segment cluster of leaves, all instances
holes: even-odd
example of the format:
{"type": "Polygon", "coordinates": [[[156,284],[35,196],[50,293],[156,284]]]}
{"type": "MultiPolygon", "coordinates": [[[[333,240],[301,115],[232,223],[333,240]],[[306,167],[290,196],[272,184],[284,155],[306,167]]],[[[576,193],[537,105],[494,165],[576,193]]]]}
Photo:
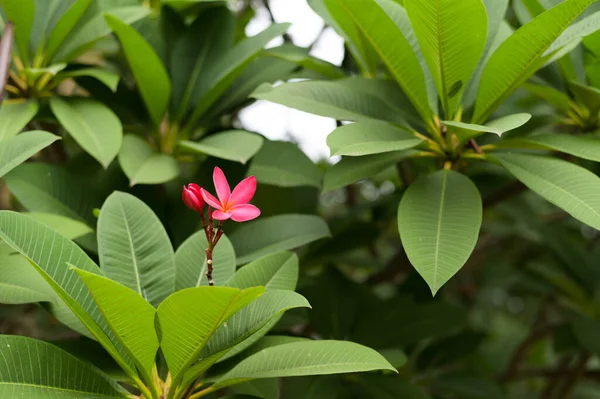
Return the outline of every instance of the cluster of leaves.
{"type": "Polygon", "coordinates": [[[600,3],[589,0],[307,0],[311,8],[344,39],[346,51],[342,69],[313,57],[290,41],[286,24],[275,24],[251,38],[242,33],[257,4],[241,0],[233,12],[224,1],[178,0],[0,0],[3,20],[14,23],[14,50],[0,116],[0,172],[17,212],[0,211],[0,302],[10,304],[38,303],[57,320],[87,338],[47,343],[17,336],[0,336],[0,397],[59,391],[73,397],[120,397],[135,394],[145,398],[213,397],[213,393],[264,398],[557,398],[597,398],[600,321],[597,231],[600,227],[600,139],[600,3]],[[207,287],[204,233],[181,201],[181,185],[193,180],[206,187],[215,164],[237,179],[254,174],[259,184],[255,200],[263,216],[242,226],[229,226],[213,255],[217,287],[207,287]],[[271,141],[244,129],[236,115],[256,98],[337,120],[339,126],[326,139],[332,155],[342,156],[336,165],[315,165],[295,144],[271,141]],[[63,379],[47,374],[47,364],[61,365],[63,379]],[[400,372],[320,376],[383,369],[400,372]],[[285,44],[265,49],[271,40],[281,35],[285,44]]]}

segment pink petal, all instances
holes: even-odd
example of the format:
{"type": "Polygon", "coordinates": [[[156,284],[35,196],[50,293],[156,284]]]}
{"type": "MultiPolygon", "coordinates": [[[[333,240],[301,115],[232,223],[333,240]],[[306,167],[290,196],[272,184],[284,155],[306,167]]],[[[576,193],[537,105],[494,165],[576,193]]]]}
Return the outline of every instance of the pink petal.
{"type": "Polygon", "coordinates": [[[260,210],[256,206],[249,204],[244,204],[242,205],[238,205],[231,208],[229,210],[231,214],[231,219],[237,222],[243,222],[251,220],[256,218],[261,214],[260,210]]]}
{"type": "Polygon", "coordinates": [[[231,194],[230,187],[223,172],[219,167],[215,167],[213,175],[213,179],[218,198],[222,205],[227,204],[227,203],[231,194]]]}
{"type": "Polygon", "coordinates": [[[246,204],[251,200],[255,193],[256,189],[256,179],[253,175],[241,181],[234,189],[230,197],[228,202],[228,206],[231,207],[242,204],[246,204]]]}
{"type": "Polygon", "coordinates": [[[227,212],[223,212],[219,210],[215,210],[212,215],[215,220],[219,220],[221,221],[229,219],[232,215],[231,213],[227,212]]]}
{"type": "Polygon", "coordinates": [[[210,205],[212,207],[218,210],[222,210],[223,209],[220,202],[211,194],[205,190],[201,188],[202,197],[206,203],[210,205]]]}
{"type": "Polygon", "coordinates": [[[198,184],[194,183],[190,183],[189,185],[188,183],[187,189],[193,192],[196,196],[201,197],[201,188],[198,184]]]}

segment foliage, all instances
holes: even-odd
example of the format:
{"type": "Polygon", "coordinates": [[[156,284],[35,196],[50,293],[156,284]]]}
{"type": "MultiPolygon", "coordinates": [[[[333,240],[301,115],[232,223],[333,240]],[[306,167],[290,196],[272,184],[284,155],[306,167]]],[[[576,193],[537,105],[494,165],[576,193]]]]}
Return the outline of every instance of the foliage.
{"type": "Polygon", "coordinates": [[[0,383],[0,397],[185,399],[207,398],[467,398],[597,398],[600,271],[597,264],[600,223],[600,3],[594,0],[307,0],[313,11],[344,40],[345,55],[340,67],[312,56],[312,47],[297,47],[289,23],[276,23],[269,2],[207,0],[0,0],[2,39],[0,43],[0,204],[0,303],[0,383]],[[335,120],[337,126],[326,139],[334,161],[313,162],[295,143],[269,140],[245,127],[239,112],[255,101],[266,101],[335,120]],[[271,16],[272,25],[250,37],[244,32],[256,13],[271,16]],[[42,323],[38,331],[22,327],[42,323]]]}

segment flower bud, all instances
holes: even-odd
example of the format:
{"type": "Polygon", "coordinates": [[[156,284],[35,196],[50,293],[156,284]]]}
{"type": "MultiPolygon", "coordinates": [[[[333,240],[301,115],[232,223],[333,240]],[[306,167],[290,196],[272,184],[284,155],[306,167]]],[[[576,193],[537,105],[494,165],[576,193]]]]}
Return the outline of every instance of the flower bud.
{"type": "Polygon", "coordinates": [[[184,185],[182,193],[182,198],[187,207],[197,212],[202,213],[205,203],[203,198],[202,198],[200,186],[194,183],[190,183],[187,187],[184,185]]]}

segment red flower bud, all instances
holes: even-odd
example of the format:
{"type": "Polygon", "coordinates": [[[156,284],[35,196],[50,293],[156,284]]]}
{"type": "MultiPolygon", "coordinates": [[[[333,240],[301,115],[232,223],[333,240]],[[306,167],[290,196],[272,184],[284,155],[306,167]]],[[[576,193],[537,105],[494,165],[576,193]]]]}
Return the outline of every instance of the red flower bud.
{"type": "Polygon", "coordinates": [[[205,204],[204,200],[201,193],[201,187],[194,183],[190,183],[187,187],[184,185],[182,193],[182,198],[187,207],[191,209],[200,213],[202,212],[205,204]]]}

